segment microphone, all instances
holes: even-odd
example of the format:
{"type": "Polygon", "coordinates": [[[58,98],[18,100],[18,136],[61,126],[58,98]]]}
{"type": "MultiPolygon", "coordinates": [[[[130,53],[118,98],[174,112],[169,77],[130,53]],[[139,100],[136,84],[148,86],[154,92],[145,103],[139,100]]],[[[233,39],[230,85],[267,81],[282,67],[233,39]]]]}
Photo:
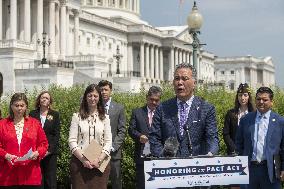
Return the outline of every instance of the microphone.
{"type": "Polygon", "coordinates": [[[177,139],[178,138],[173,137],[169,137],[165,142],[164,147],[162,151],[162,156],[165,157],[175,157],[179,147],[179,143],[177,139]]]}
{"type": "Polygon", "coordinates": [[[189,124],[188,123],[183,126],[183,127],[186,133],[188,140],[188,144],[189,142],[188,147],[188,148],[190,156],[192,156],[192,151],[193,151],[192,147],[192,143],[189,131],[189,124]]]}

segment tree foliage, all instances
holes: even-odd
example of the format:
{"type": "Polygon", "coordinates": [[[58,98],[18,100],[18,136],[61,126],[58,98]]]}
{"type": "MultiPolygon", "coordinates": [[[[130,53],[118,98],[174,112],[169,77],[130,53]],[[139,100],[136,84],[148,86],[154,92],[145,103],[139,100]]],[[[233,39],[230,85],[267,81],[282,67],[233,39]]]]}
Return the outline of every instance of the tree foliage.
{"type": "MultiPolygon", "coordinates": [[[[63,188],[68,188],[70,182],[69,163],[71,155],[68,145],[68,136],[71,119],[73,113],[78,111],[80,103],[80,99],[84,92],[85,86],[81,85],[82,86],[76,86],[69,88],[65,88],[58,86],[51,86],[49,89],[54,101],[52,108],[60,112],[61,123],[61,127],[58,163],[58,168],[57,172],[58,182],[63,188]]],[[[204,88],[200,88],[195,91],[195,95],[200,96],[215,106],[216,110],[216,117],[218,126],[218,130],[220,142],[220,154],[224,155],[226,150],[222,135],[222,131],[225,113],[234,106],[235,92],[229,92],[222,88],[212,89],[204,88]]],[[[134,143],[127,133],[123,148],[123,159],[122,163],[123,179],[124,186],[128,188],[134,188],[135,166],[133,159],[134,155],[134,143]]],[[[146,93],[144,89],[141,92],[136,94],[130,93],[118,93],[114,92],[113,99],[119,103],[123,104],[125,108],[127,121],[126,127],[128,128],[132,109],[143,106],[146,102],[146,93]]],[[[284,91],[278,88],[274,89],[275,94],[273,110],[284,116],[284,91]]],[[[29,108],[30,110],[34,109],[34,102],[37,95],[40,91],[36,89],[32,91],[26,91],[29,101],[29,108]]],[[[165,84],[163,87],[162,101],[170,98],[175,95],[171,86],[165,84]]],[[[8,96],[0,103],[3,117],[7,116],[10,96],[8,96]]]]}

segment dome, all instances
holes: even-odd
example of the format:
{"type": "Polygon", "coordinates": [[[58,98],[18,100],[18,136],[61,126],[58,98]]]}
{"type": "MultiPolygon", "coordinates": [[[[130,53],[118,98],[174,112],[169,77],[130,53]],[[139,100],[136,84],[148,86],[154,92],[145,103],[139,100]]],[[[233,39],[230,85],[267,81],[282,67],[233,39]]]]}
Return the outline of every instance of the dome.
{"type": "Polygon", "coordinates": [[[140,17],[140,0],[86,0],[82,1],[82,9],[86,11],[90,12],[99,16],[118,21],[127,25],[138,24],[146,24],[146,22],[141,20],[140,17]]]}

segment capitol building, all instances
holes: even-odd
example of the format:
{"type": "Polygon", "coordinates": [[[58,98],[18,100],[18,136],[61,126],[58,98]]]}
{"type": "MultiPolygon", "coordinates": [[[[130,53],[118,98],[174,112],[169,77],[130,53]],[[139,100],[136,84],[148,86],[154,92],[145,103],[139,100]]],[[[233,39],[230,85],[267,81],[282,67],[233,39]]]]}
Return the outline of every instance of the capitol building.
{"type": "MultiPolygon", "coordinates": [[[[170,26],[158,27],[152,26],[142,19],[140,13],[140,0],[23,0],[0,0],[0,95],[16,91],[38,87],[48,87],[51,83],[68,87],[78,84],[96,82],[102,79],[106,79],[112,81],[116,90],[137,92],[143,87],[147,88],[152,85],[159,85],[164,82],[171,81],[173,77],[173,72],[176,65],[182,62],[192,62],[192,47],[188,44],[192,44],[192,38],[188,32],[188,26],[170,26]],[[47,60],[42,62],[43,57],[47,60]]],[[[263,85],[275,85],[275,69],[271,57],[255,57],[251,56],[237,57],[220,57],[203,49],[198,54],[197,70],[199,83],[205,83],[215,85],[221,84],[234,91],[241,82],[247,82],[254,88],[263,85]]]]}

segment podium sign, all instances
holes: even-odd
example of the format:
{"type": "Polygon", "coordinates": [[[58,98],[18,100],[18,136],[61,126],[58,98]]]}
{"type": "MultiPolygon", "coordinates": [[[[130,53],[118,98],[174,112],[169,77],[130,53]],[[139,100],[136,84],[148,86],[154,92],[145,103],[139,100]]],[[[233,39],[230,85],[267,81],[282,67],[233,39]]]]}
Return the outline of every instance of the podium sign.
{"type": "Polygon", "coordinates": [[[218,185],[241,184],[249,184],[248,156],[221,157],[206,157],[199,157],[184,159],[159,159],[144,161],[145,188],[149,189],[166,188],[184,187],[205,186],[218,185]]]}

